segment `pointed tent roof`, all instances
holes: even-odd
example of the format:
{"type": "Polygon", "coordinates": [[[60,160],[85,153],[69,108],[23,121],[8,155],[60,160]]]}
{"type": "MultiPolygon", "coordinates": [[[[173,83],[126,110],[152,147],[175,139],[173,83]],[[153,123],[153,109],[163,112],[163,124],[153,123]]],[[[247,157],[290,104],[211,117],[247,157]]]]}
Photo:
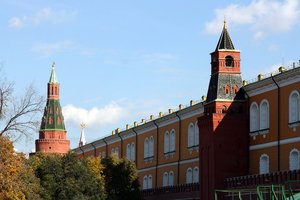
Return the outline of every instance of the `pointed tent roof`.
{"type": "Polygon", "coordinates": [[[223,30],[222,32],[219,40],[215,51],[221,50],[222,49],[233,50],[235,49],[232,41],[228,32],[227,27],[226,21],[224,21],[224,25],[223,30]]]}
{"type": "Polygon", "coordinates": [[[50,77],[49,83],[59,83],[55,72],[54,65],[55,67],[55,62],[53,62],[52,67],[52,69],[50,77]]]}

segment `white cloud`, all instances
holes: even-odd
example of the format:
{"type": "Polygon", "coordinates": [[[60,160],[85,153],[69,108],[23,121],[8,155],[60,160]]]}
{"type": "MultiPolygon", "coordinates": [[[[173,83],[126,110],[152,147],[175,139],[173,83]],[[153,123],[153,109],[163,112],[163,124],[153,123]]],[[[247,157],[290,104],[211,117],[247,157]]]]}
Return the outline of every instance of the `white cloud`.
{"type": "Polygon", "coordinates": [[[9,25],[9,27],[18,29],[31,25],[39,25],[46,22],[55,24],[63,22],[68,20],[72,18],[76,13],[74,12],[68,12],[64,10],[60,11],[54,11],[50,8],[44,8],[32,15],[17,16],[13,17],[8,21],[9,25]]]}
{"type": "Polygon", "coordinates": [[[215,34],[220,32],[224,18],[224,16],[231,26],[240,25],[249,25],[249,29],[253,32],[253,37],[257,39],[273,33],[284,32],[289,31],[294,26],[298,24],[300,20],[300,9],[299,0],[286,0],[282,1],[276,0],[253,0],[250,4],[246,5],[236,4],[232,4],[224,8],[218,9],[215,10],[215,15],[214,19],[206,23],[205,28],[205,32],[211,34],[215,34]]]}
{"type": "Polygon", "coordinates": [[[47,43],[38,43],[34,45],[31,49],[34,52],[42,55],[43,56],[50,56],[53,54],[57,53],[61,53],[74,48],[74,43],[71,41],[61,41],[63,42],[47,43]]]}
{"type": "Polygon", "coordinates": [[[82,108],[77,107],[73,105],[68,105],[63,107],[63,111],[64,117],[66,123],[69,123],[75,126],[79,126],[80,123],[84,122],[89,128],[98,129],[102,128],[102,127],[110,125],[119,123],[120,120],[126,118],[127,114],[128,116],[128,111],[115,102],[113,102],[101,108],[99,108],[95,107],[89,110],[82,108]]]}

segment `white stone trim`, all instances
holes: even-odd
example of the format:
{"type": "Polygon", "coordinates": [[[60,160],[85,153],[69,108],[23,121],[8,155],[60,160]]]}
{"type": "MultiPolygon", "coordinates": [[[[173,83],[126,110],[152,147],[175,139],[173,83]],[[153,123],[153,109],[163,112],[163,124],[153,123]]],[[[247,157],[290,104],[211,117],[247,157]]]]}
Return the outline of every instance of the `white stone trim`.
{"type": "MultiPolygon", "coordinates": [[[[275,142],[271,142],[262,144],[255,145],[251,145],[249,148],[250,151],[261,149],[277,146],[278,142],[277,141],[273,141],[275,142]]],[[[279,141],[279,144],[282,145],[289,144],[297,142],[300,142],[300,137],[294,137],[292,138],[284,139],[279,141]]]]}
{"type": "Polygon", "coordinates": [[[178,161],[175,162],[163,164],[158,165],[157,169],[158,167],[158,169],[161,168],[171,166],[178,165],[178,161]]]}
{"type": "Polygon", "coordinates": [[[192,159],[180,161],[180,164],[185,164],[192,163],[200,160],[198,159],[200,158],[195,158],[193,159],[192,159]]]}
{"type": "Polygon", "coordinates": [[[147,171],[154,170],[157,168],[155,166],[153,167],[146,168],[138,170],[137,169],[138,173],[146,172],[147,171]]]}

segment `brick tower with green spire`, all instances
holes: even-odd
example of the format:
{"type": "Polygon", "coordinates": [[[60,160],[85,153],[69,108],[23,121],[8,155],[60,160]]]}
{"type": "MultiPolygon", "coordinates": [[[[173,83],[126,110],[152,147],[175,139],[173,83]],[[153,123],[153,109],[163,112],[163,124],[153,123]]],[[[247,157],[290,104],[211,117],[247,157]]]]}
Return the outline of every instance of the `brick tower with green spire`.
{"type": "Polygon", "coordinates": [[[61,108],[59,99],[60,95],[60,85],[57,78],[54,67],[55,62],[53,64],[49,82],[48,84],[47,103],[44,110],[44,114],[42,118],[41,125],[39,132],[39,139],[36,140],[36,152],[51,153],[55,153],[62,154],[67,153],[70,149],[70,141],[66,137],[66,131],[64,123],[64,119],[61,108]]]}

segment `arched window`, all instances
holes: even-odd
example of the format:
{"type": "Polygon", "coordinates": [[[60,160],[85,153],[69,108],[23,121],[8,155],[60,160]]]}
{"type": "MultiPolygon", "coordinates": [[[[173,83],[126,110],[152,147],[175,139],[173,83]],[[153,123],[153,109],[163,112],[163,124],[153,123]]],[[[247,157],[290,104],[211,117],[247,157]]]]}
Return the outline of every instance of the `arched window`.
{"type": "Polygon", "coordinates": [[[300,110],[300,106],[299,93],[298,91],[294,91],[290,94],[289,99],[289,123],[293,123],[298,122],[300,118],[299,119],[300,113],[299,115],[300,110]]]}
{"type": "Polygon", "coordinates": [[[152,188],[152,175],[149,175],[148,178],[147,188],[150,189],[152,188]]]}
{"type": "Polygon", "coordinates": [[[163,176],[163,187],[168,186],[168,178],[169,180],[168,172],[165,172],[163,176]]]}
{"type": "Polygon", "coordinates": [[[170,152],[175,152],[176,138],[176,134],[174,129],[172,129],[170,136],[170,152]]]}
{"type": "Polygon", "coordinates": [[[111,155],[115,153],[115,151],[113,147],[111,150],[111,155]]]}
{"type": "Polygon", "coordinates": [[[130,157],[132,161],[135,161],[135,145],[133,142],[131,145],[130,157]]]}
{"type": "Polygon", "coordinates": [[[260,105],[260,130],[268,129],[269,127],[269,104],[267,100],[263,100],[260,105]]]}
{"type": "Polygon", "coordinates": [[[119,148],[117,147],[115,147],[115,153],[118,158],[119,156],[119,148]]]}
{"type": "Polygon", "coordinates": [[[150,137],[149,148],[149,156],[152,157],[154,156],[154,140],[153,136],[150,137]]]}
{"type": "Polygon", "coordinates": [[[131,160],[131,154],[130,156],[131,152],[131,149],[130,144],[127,144],[126,151],[126,158],[129,160],[131,160]]]}
{"type": "Polygon", "coordinates": [[[149,140],[147,137],[144,142],[144,158],[148,158],[149,156],[149,140]]]}
{"type": "Polygon", "coordinates": [[[259,166],[260,166],[259,172],[260,174],[264,174],[269,173],[269,156],[267,154],[263,154],[262,156],[261,154],[259,166]]]}
{"type": "Polygon", "coordinates": [[[190,168],[188,168],[186,172],[186,182],[187,184],[192,183],[193,175],[192,169],[190,168]]]}
{"type": "Polygon", "coordinates": [[[195,125],[195,141],[194,142],[195,146],[198,146],[199,144],[199,131],[198,122],[196,122],[195,125]]]}
{"type": "Polygon", "coordinates": [[[250,132],[253,132],[258,130],[259,128],[259,111],[258,106],[256,102],[254,102],[251,104],[250,111],[250,132]]]}
{"type": "Polygon", "coordinates": [[[169,177],[168,184],[169,186],[173,186],[174,184],[174,172],[172,171],[169,172],[169,177]]]}
{"type": "Polygon", "coordinates": [[[233,63],[233,57],[231,56],[226,56],[225,59],[225,63],[226,67],[233,67],[234,66],[233,63]]]}
{"type": "Polygon", "coordinates": [[[193,183],[198,183],[199,181],[199,168],[197,167],[196,166],[193,170],[193,183]]]}
{"type": "Polygon", "coordinates": [[[300,169],[299,164],[299,151],[297,149],[293,149],[290,153],[289,160],[289,170],[296,170],[300,169]]]}
{"type": "Polygon", "coordinates": [[[148,180],[147,176],[144,176],[143,181],[143,189],[147,189],[148,188],[147,183],[148,185],[148,180]]]}
{"type": "Polygon", "coordinates": [[[164,135],[164,153],[168,153],[169,151],[170,143],[169,139],[170,141],[169,133],[167,130],[164,135]]]}
{"type": "Polygon", "coordinates": [[[188,147],[190,147],[194,146],[195,129],[194,124],[192,123],[190,123],[188,129],[188,147]]]}

